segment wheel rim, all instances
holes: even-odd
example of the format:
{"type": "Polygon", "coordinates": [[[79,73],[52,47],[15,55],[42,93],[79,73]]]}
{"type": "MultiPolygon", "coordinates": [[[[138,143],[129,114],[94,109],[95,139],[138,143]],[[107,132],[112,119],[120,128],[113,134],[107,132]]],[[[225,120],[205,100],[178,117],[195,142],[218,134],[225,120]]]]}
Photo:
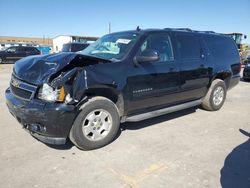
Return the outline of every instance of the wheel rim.
{"type": "Polygon", "coordinates": [[[214,91],[213,97],[213,101],[216,106],[218,106],[222,103],[224,96],[224,89],[220,86],[218,86],[214,91]]]}
{"type": "Polygon", "coordinates": [[[88,139],[92,141],[96,141],[101,140],[107,136],[111,129],[112,125],[112,118],[110,113],[103,109],[96,109],[98,110],[94,110],[89,113],[84,120],[82,125],[82,129],[84,136],[88,139]]]}
{"type": "Polygon", "coordinates": [[[2,58],[0,58],[0,65],[3,61],[2,58]]]}

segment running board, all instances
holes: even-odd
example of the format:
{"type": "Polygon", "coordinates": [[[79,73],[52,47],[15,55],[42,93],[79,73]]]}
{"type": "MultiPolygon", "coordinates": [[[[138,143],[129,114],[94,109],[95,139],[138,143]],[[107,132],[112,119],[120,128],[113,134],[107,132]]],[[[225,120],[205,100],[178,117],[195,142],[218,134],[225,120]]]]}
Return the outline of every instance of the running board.
{"type": "Polygon", "coordinates": [[[141,114],[130,116],[126,116],[122,118],[121,122],[135,122],[140,121],[154,117],[155,117],[170,113],[185,109],[200,105],[202,102],[202,100],[200,99],[198,100],[197,100],[189,102],[174,106],[166,108],[153,111],[141,114]]]}

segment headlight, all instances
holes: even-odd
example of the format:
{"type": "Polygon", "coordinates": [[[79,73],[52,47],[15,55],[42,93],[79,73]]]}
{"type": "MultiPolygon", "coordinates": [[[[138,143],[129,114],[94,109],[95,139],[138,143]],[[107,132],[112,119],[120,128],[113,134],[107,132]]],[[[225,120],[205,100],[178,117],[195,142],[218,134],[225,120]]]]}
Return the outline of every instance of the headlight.
{"type": "Polygon", "coordinates": [[[62,102],[63,102],[65,98],[65,91],[63,86],[59,89],[55,89],[47,84],[45,83],[40,89],[38,94],[38,98],[44,100],[51,102],[57,102],[55,101],[62,102]]]}

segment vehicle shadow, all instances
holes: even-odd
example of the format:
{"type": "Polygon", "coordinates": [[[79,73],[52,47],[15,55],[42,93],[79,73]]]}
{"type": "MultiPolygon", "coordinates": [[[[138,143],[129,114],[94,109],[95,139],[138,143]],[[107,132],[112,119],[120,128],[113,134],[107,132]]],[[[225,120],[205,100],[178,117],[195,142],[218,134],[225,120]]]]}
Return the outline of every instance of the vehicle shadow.
{"type": "Polygon", "coordinates": [[[162,122],[167,121],[183,116],[196,112],[196,111],[198,108],[199,107],[194,107],[192,108],[191,108],[168,114],[145,120],[137,122],[126,122],[121,124],[121,127],[122,131],[129,130],[135,130],[144,128],[150,126],[155,125],[162,122]]]}
{"type": "Polygon", "coordinates": [[[221,170],[221,176],[220,180],[222,188],[250,188],[250,133],[247,132],[241,129],[239,131],[243,134],[249,138],[247,141],[233,149],[231,153],[226,157],[223,168],[221,170]]]}
{"type": "MultiPolygon", "coordinates": [[[[64,145],[59,145],[45,144],[46,145],[51,148],[53,149],[60,150],[70,150],[73,146],[74,148],[74,144],[70,141],[69,137],[64,145]]],[[[121,131],[123,130],[119,129],[118,133],[112,142],[113,142],[121,135],[121,131]]]]}
{"type": "Polygon", "coordinates": [[[53,149],[60,150],[70,150],[74,145],[68,138],[66,142],[64,145],[59,145],[45,144],[47,146],[53,149]]]}

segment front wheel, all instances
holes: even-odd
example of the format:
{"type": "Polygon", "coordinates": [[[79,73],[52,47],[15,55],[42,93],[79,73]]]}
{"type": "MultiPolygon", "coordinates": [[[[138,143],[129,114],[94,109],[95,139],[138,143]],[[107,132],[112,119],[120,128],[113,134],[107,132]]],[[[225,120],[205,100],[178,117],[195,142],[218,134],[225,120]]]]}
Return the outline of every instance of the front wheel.
{"type": "Polygon", "coordinates": [[[70,134],[70,140],[79,148],[85,150],[90,150],[99,148],[104,146],[110,143],[114,139],[117,134],[119,130],[120,120],[117,107],[113,102],[106,98],[102,97],[92,97],[87,102],[82,105],[80,109],[81,111],[77,117],[71,129],[70,134]]]}
{"type": "Polygon", "coordinates": [[[203,98],[202,107],[205,109],[209,111],[216,111],[220,109],[223,105],[226,98],[226,92],[227,94],[226,86],[224,81],[219,79],[217,79],[213,81],[204,99],[203,98]]]}

